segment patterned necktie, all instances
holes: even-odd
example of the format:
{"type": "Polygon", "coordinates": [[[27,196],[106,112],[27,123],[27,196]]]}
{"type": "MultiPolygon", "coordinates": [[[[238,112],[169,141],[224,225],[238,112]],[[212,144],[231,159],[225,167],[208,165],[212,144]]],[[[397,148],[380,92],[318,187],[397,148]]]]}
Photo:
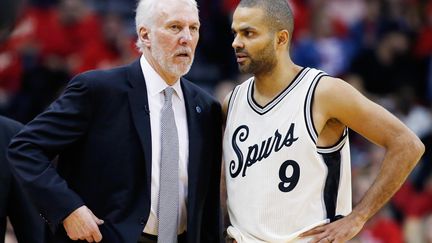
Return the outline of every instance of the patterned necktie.
{"type": "Polygon", "coordinates": [[[177,235],[179,191],[179,178],[178,174],[179,166],[179,145],[177,129],[175,121],[174,114],[172,107],[172,95],[174,91],[172,87],[167,87],[164,91],[164,105],[161,111],[161,152],[160,175],[159,205],[158,212],[159,225],[158,228],[158,243],[177,243],[177,235]]]}

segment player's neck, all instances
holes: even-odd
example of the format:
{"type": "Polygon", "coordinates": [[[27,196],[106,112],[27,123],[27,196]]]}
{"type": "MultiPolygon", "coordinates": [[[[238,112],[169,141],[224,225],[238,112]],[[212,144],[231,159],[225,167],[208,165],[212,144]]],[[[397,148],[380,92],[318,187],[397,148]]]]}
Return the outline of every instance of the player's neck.
{"type": "Polygon", "coordinates": [[[296,65],[290,61],[291,62],[279,62],[272,71],[264,74],[255,74],[254,97],[256,101],[262,100],[258,103],[266,103],[266,101],[270,101],[286,88],[293,81],[297,74],[301,71],[301,67],[296,65]]]}

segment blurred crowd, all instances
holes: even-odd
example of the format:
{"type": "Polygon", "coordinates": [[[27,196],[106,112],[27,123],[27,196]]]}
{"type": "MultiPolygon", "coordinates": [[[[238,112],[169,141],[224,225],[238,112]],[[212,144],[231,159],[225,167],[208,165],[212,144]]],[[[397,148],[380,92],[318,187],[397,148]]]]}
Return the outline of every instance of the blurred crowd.
{"type": "MultiPolygon", "coordinates": [[[[408,180],[387,206],[372,219],[354,242],[425,242],[432,243],[432,50],[432,0],[289,0],[295,14],[295,33],[292,40],[291,54],[295,62],[300,65],[318,68],[334,76],[342,78],[368,97],[386,108],[399,118],[419,136],[426,146],[426,153],[408,180]]],[[[28,122],[38,114],[59,95],[70,78],[79,73],[91,69],[108,68],[130,62],[139,56],[135,46],[134,11],[137,0],[28,0],[8,41],[0,46],[0,113],[24,123],[28,122]]],[[[187,77],[212,93],[221,100],[237,84],[247,78],[239,74],[231,46],[233,37],[230,30],[231,15],[239,0],[198,0],[201,22],[200,38],[193,67],[187,77]]],[[[352,156],[353,186],[353,202],[358,202],[375,177],[384,152],[352,131],[350,135],[352,156]]]]}

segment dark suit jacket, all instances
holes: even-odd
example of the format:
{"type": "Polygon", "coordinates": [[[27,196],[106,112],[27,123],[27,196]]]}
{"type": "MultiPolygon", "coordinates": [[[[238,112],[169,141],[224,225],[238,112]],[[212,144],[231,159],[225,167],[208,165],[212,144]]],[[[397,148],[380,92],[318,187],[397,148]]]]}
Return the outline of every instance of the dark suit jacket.
{"type": "MultiPolygon", "coordinates": [[[[41,214],[55,234],[53,242],[68,242],[61,223],[63,219],[80,206],[85,204],[100,218],[106,222],[100,227],[104,242],[123,243],[136,243],[148,219],[150,208],[151,168],[151,140],[150,117],[145,82],[138,59],[130,65],[104,71],[92,71],[77,76],[70,82],[63,95],[44,112],[28,124],[12,141],[9,152],[10,161],[36,204],[41,214]],[[57,169],[49,162],[59,154],[57,169]]],[[[187,202],[187,238],[189,243],[207,242],[220,242],[219,184],[221,155],[221,105],[195,85],[182,78],[181,83],[185,98],[189,137],[188,195],[187,202]]]]}
{"type": "Polygon", "coordinates": [[[6,160],[6,153],[7,147],[12,137],[22,128],[21,124],[12,120],[0,116],[0,242],[3,242],[5,238],[6,218],[8,216],[14,229],[17,239],[21,243],[40,243],[44,242],[44,225],[43,221],[39,216],[34,206],[30,201],[28,197],[24,192],[22,188],[12,174],[9,164],[6,160]]]}

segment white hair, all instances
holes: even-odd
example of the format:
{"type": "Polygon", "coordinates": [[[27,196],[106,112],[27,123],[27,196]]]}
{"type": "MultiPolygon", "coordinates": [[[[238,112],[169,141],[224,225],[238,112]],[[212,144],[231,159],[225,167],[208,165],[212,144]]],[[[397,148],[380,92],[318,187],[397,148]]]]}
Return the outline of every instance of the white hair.
{"type": "MultiPolygon", "coordinates": [[[[139,33],[140,28],[143,27],[151,28],[153,24],[154,18],[158,12],[157,9],[157,4],[168,0],[138,0],[138,4],[136,10],[135,22],[136,26],[136,32],[138,36],[136,43],[136,45],[138,49],[141,53],[143,52],[145,47],[143,42],[140,38],[139,33]]],[[[196,9],[198,12],[198,9],[196,0],[173,0],[176,1],[182,1],[190,5],[196,9]]]]}

